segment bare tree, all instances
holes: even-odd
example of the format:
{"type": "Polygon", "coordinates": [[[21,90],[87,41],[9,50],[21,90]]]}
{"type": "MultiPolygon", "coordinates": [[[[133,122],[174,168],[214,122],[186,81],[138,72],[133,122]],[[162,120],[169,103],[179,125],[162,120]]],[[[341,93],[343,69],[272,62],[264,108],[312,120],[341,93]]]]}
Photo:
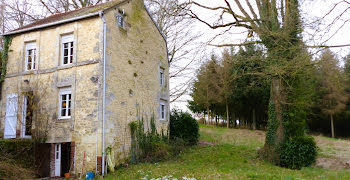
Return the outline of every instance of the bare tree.
{"type": "Polygon", "coordinates": [[[1,33],[4,33],[9,31],[23,26],[27,24],[35,21],[39,19],[44,17],[42,14],[41,10],[40,10],[35,2],[30,0],[10,0],[6,1],[2,0],[0,5],[1,27],[1,33]]]}
{"type": "Polygon", "coordinates": [[[70,11],[73,10],[92,5],[95,5],[103,2],[110,1],[108,0],[36,0],[51,14],[52,14],[70,11]]]}
{"type": "Polygon", "coordinates": [[[198,52],[202,49],[198,48],[200,45],[198,41],[202,35],[202,34],[195,31],[194,23],[195,21],[191,18],[185,17],[186,11],[188,4],[182,3],[178,0],[146,0],[145,2],[161,31],[163,32],[167,39],[169,56],[170,70],[170,80],[172,85],[174,85],[170,90],[171,101],[173,102],[179,99],[182,95],[186,94],[187,90],[190,88],[190,84],[193,80],[193,76],[194,70],[193,66],[198,58],[198,52]]]}

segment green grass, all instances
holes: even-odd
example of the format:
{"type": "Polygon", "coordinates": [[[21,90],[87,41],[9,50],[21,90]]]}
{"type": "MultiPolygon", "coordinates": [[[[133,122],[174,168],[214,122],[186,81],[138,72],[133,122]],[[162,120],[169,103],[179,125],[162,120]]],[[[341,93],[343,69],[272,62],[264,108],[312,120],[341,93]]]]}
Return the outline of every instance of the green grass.
{"type": "Polygon", "coordinates": [[[241,130],[207,126],[200,125],[200,131],[201,135],[200,140],[212,142],[216,145],[208,146],[196,146],[187,149],[178,156],[172,160],[156,163],[145,163],[136,165],[132,165],[126,168],[120,168],[113,174],[108,175],[105,179],[147,179],[169,177],[180,179],[184,177],[200,179],[281,179],[285,180],[300,179],[350,179],[350,171],[344,170],[332,170],[310,167],[299,170],[292,170],[272,165],[258,158],[257,153],[257,149],[263,145],[264,141],[264,133],[260,131],[241,130]]]}

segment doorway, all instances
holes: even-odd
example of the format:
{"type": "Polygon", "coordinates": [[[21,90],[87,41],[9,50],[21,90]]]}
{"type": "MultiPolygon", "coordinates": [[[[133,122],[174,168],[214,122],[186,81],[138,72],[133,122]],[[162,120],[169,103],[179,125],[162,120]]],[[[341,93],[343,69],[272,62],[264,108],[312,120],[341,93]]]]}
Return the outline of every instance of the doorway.
{"type": "Polygon", "coordinates": [[[55,147],[55,160],[54,164],[55,164],[54,172],[55,177],[60,177],[64,175],[65,173],[69,173],[70,172],[71,162],[74,162],[72,161],[71,160],[71,143],[69,142],[65,142],[61,143],[55,144],[54,149],[55,147]]]}
{"type": "Polygon", "coordinates": [[[61,175],[61,144],[59,143],[60,144],[55,144],[55,175],[56,177],[60,177],[61,175]]]}

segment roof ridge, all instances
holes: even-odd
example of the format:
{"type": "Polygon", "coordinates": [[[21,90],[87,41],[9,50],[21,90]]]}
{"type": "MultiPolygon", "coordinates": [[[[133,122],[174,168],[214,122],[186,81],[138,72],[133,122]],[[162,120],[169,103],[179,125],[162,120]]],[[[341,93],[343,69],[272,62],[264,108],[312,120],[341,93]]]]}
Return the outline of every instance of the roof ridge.
{"type": "Polygon", "coordinates": [[[51,23],[62,20],[82,16],[85,14],[92,14],[97,12],[101,10],[108,9],[110,5],[111,6],[117,5],[119,3],[124,1],[126,0],[112,0],[102,3],[100,3],[83,7],[73,10],[65,12],[53,14],[49,16],[26,25],[13,30],[9,31],[10,32],[3,35],[15,33],[17,31],[19,31],[27,29],[33,27],[51,23]]]}
{"type": "Polygon", "coordinates": [[[99,3],[96,4],[83,7],[81,7],[77,9],[72,10],[64,12],[60,12],[56,13],[42,19],[45,19],[53,16],[67,14],[65,13],[70,13],[81,10],[88,8],[90,8],[101,5],[113,2],[113,1],[117,1],[116,0],[113,0],[109,1],[102,3],[103,2],[99,3]]]}

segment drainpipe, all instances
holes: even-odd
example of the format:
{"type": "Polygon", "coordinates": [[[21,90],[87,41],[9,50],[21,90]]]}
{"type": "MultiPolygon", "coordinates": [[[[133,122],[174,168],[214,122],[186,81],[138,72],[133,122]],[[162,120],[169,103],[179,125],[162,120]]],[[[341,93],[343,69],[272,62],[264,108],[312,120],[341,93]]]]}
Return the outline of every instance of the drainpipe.
{"type": "Polygon", "coordinates": [[[104,18],[102,10],[101,12],[100,10],[99,15],[103,22],[103,87],[102,112],[102,176],[104,175],[105,171],[105,109],[106,91],[106,31],[107,27],[105,18],[104,18]]]}

